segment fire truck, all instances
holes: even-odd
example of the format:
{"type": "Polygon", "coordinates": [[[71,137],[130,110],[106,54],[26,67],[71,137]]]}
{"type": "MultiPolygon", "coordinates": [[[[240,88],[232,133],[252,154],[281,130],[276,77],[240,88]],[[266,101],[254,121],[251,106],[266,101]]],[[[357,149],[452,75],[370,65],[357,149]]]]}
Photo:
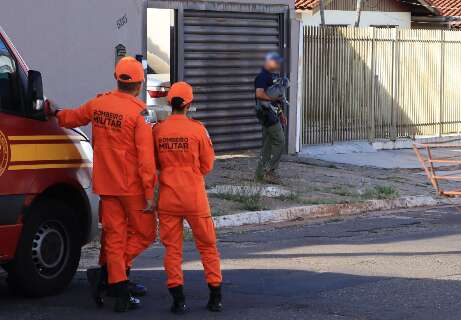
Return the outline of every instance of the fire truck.
{"type": "Polygon", "coordinates": [[[33,297],[55,294],[66,288],[72,279],[78,267],[82,246],[89,242],[96,234],[98,222],[97,201],[91,191],[92,151],[91,144],[87,136],[81,130],[69,130],[61,128],[54,117],[48,118],[45,113],[41,72],[30,70],[0,26],[0,264],[7,273],[7,282],[10,288],[16,292],[33,297]]]}

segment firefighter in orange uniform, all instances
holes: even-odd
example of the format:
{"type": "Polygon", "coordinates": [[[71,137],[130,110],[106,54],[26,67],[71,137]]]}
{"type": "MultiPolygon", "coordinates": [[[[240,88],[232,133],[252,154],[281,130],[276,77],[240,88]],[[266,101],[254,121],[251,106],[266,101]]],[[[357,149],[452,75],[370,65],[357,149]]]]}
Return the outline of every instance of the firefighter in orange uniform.
{"type": "Polygon", "coordinates": [[[159,189],[158,210],[160,226],[160,239],[166,249],[164,260],[164,265],[167,275],[167,285],[173,298],[172,313],[181,314],[187,311],[183,289],[182,255],[183,245],[183,221],[186,220],[191,227],[197,249],[200,253],[203,266],[210,291],[209,301],[207,307],[210,311],[217,312],[222,311],[221,294],[221,287],[222,279],[219,253],[217,247],[215,230],[207,197],[204,177],[212,170],[215,157],[211,141],[207,131],[201,123],[190,119],[186,116],[193,98],[193,91],[191,86],[184,82],[179,82],[173,85],[168,95],[168,100],[172,107],[172,115],[163,122],[154,126],[153,133],[157,166],[159,170],[159,189]]]}
{"type": "Polygon", "coordinates": [[[103,266],[96,275],[88,274],[93,283],[93,297],[102,306],[101,285],[104,280],[103,270],[107,270],[110,290],[116,298],[114,308],[115,312],[124,312],[138,306],[140,301],[131,295],[127,272],[134,258],[155,241],[156,235],[156,219],[153,208],[154,190],[156,179],[152,132],[143,115],[145,103],[136,98],[140,93],[144,79],[144,71],[141,63],[131,57],[124,57],[116,66],[115,73],[118,89],[111,92],[100,95],[74,110],[59,110],[50,103],[49,112],[57,116],[60,126],[72,128],[92,123],[93,147],[94,151],[93,186],[94,192],[100,195],[100,218],[102,225],[102,261],[107,261],[107,266],[103,266]]]}

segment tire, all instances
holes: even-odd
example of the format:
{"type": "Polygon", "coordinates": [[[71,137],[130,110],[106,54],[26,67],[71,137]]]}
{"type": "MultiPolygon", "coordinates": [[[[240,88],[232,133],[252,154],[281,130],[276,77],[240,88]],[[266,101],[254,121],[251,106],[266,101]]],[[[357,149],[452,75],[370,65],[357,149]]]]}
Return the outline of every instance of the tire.
{"type": "Polygon", "coordinates": [[[10,262],[6,263],[1,265],[1,266],[6,272],[10,272],[11,270],[12,263],[10,262]]]}
{"type": "Polygon", "coordinates": [[[56,294],[68,287],[78,267],[81,251],[81,235],[78,222],[74,210],[65,204],[55,199],[45,199],[35,204],[27,214],[14,260],[9,264],[8,285],[13,293],[19,293],[28,297],[42,297],[56,294]]]}

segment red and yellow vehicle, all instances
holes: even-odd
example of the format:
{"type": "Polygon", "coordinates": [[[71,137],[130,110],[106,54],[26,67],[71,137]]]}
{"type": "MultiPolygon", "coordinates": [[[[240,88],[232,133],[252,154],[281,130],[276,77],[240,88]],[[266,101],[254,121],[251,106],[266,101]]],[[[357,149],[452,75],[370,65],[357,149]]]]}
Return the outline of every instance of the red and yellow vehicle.
{"type": "Polygon", "coordinates": [[[92,150],[89,139],[80,131],[60,128],[55,118],[48,118],[43,110],[44,100],[41,76],[39,72],[29,69],[0,27],[0,264],[8,273],[8,285],[15,291],[30,296],[41,296],[57,293],[69,284],[78,267],[82,245],[86,244],[96,234],[98,222],[97,212],[93,209],[97,203],[91,191],[92,150]]]}

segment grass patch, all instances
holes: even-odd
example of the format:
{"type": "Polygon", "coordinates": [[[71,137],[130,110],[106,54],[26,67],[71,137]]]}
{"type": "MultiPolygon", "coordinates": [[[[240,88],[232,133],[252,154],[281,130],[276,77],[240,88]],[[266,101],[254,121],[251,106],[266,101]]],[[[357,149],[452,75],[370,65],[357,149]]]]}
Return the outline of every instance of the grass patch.
{"type": "Polygon", "coordinates": [[[237,194],[227,193],[220,193],[212,195],[217,198],[240,203],[241,210],[242,209],[250,211],[257,211],[264,210],[264,207],[262,203],[262,198],[259,193],[249,194],[245,194],[241,193],[237,194]]]}
{"type": "Polygon", "coordinates": [[[363,198],[368,199],[393,199],[398,197],[399,196],[399,192],[392,186],[376,186],[374,187],[366,190],[362,196],[363,198]]]}
{"type": "Polygon", "coordinates": [[[183,238],[185,241],[189,241],[193,240],[193,235],[191,230],[189,229],[184,228],[183,233],[183,238]]]}
{"type": "Polygon", "coordinates": [[[327,204],[325,205],[332,204],[337,204],[341,203],[341,200],[339,199],[335,199],[325,198],[323,199],[302,199],[302,204],[307,205],[322,205],[327,204]]]}
{"type": "Polygon", "coordinates": [[[341,186],[339,187],[334,187],[329,191],[332,193],[337,195],[346,197],[347,196],[356,196],[357,194],[357,192],[353,191],[350,190],[352,189],[348,189],[345,187],[341,186]]]}
{"type": "Polygon", "coordinates": [[[330,193],[331,193],[339,197],[323,198],[315,198],[305,199],[296,194],[289,199],[305,205],[324,205],[345,204],[356,203],[365,201],[373,199],[385,200],[386,199],[394,199],[399,196],[399,192],[392,186],[376,186],[371,188],[367,189],[361,194],[358,192],[351,189],[347,189],[344,187],[338,187],[330,189],[330,193]]]}
{"type": "Polygon", "coordinates": [[[300,202],[302,202],[302,199],[301,199],[299,194],[295,192],[292,192],[286,195],[282,195],[275,198],[282,201],[300,202]]]}
{"type": "Polygon", "coordinates": [[[318,192],[328,194],[332,194],[342,196],[353,196],[358,194],[358,192],[354,191],[353,191],[355,187],[350,185],[334,186],[312,186],[312,185],[305,188],[303,193],[307,193],[318,192]]]}

